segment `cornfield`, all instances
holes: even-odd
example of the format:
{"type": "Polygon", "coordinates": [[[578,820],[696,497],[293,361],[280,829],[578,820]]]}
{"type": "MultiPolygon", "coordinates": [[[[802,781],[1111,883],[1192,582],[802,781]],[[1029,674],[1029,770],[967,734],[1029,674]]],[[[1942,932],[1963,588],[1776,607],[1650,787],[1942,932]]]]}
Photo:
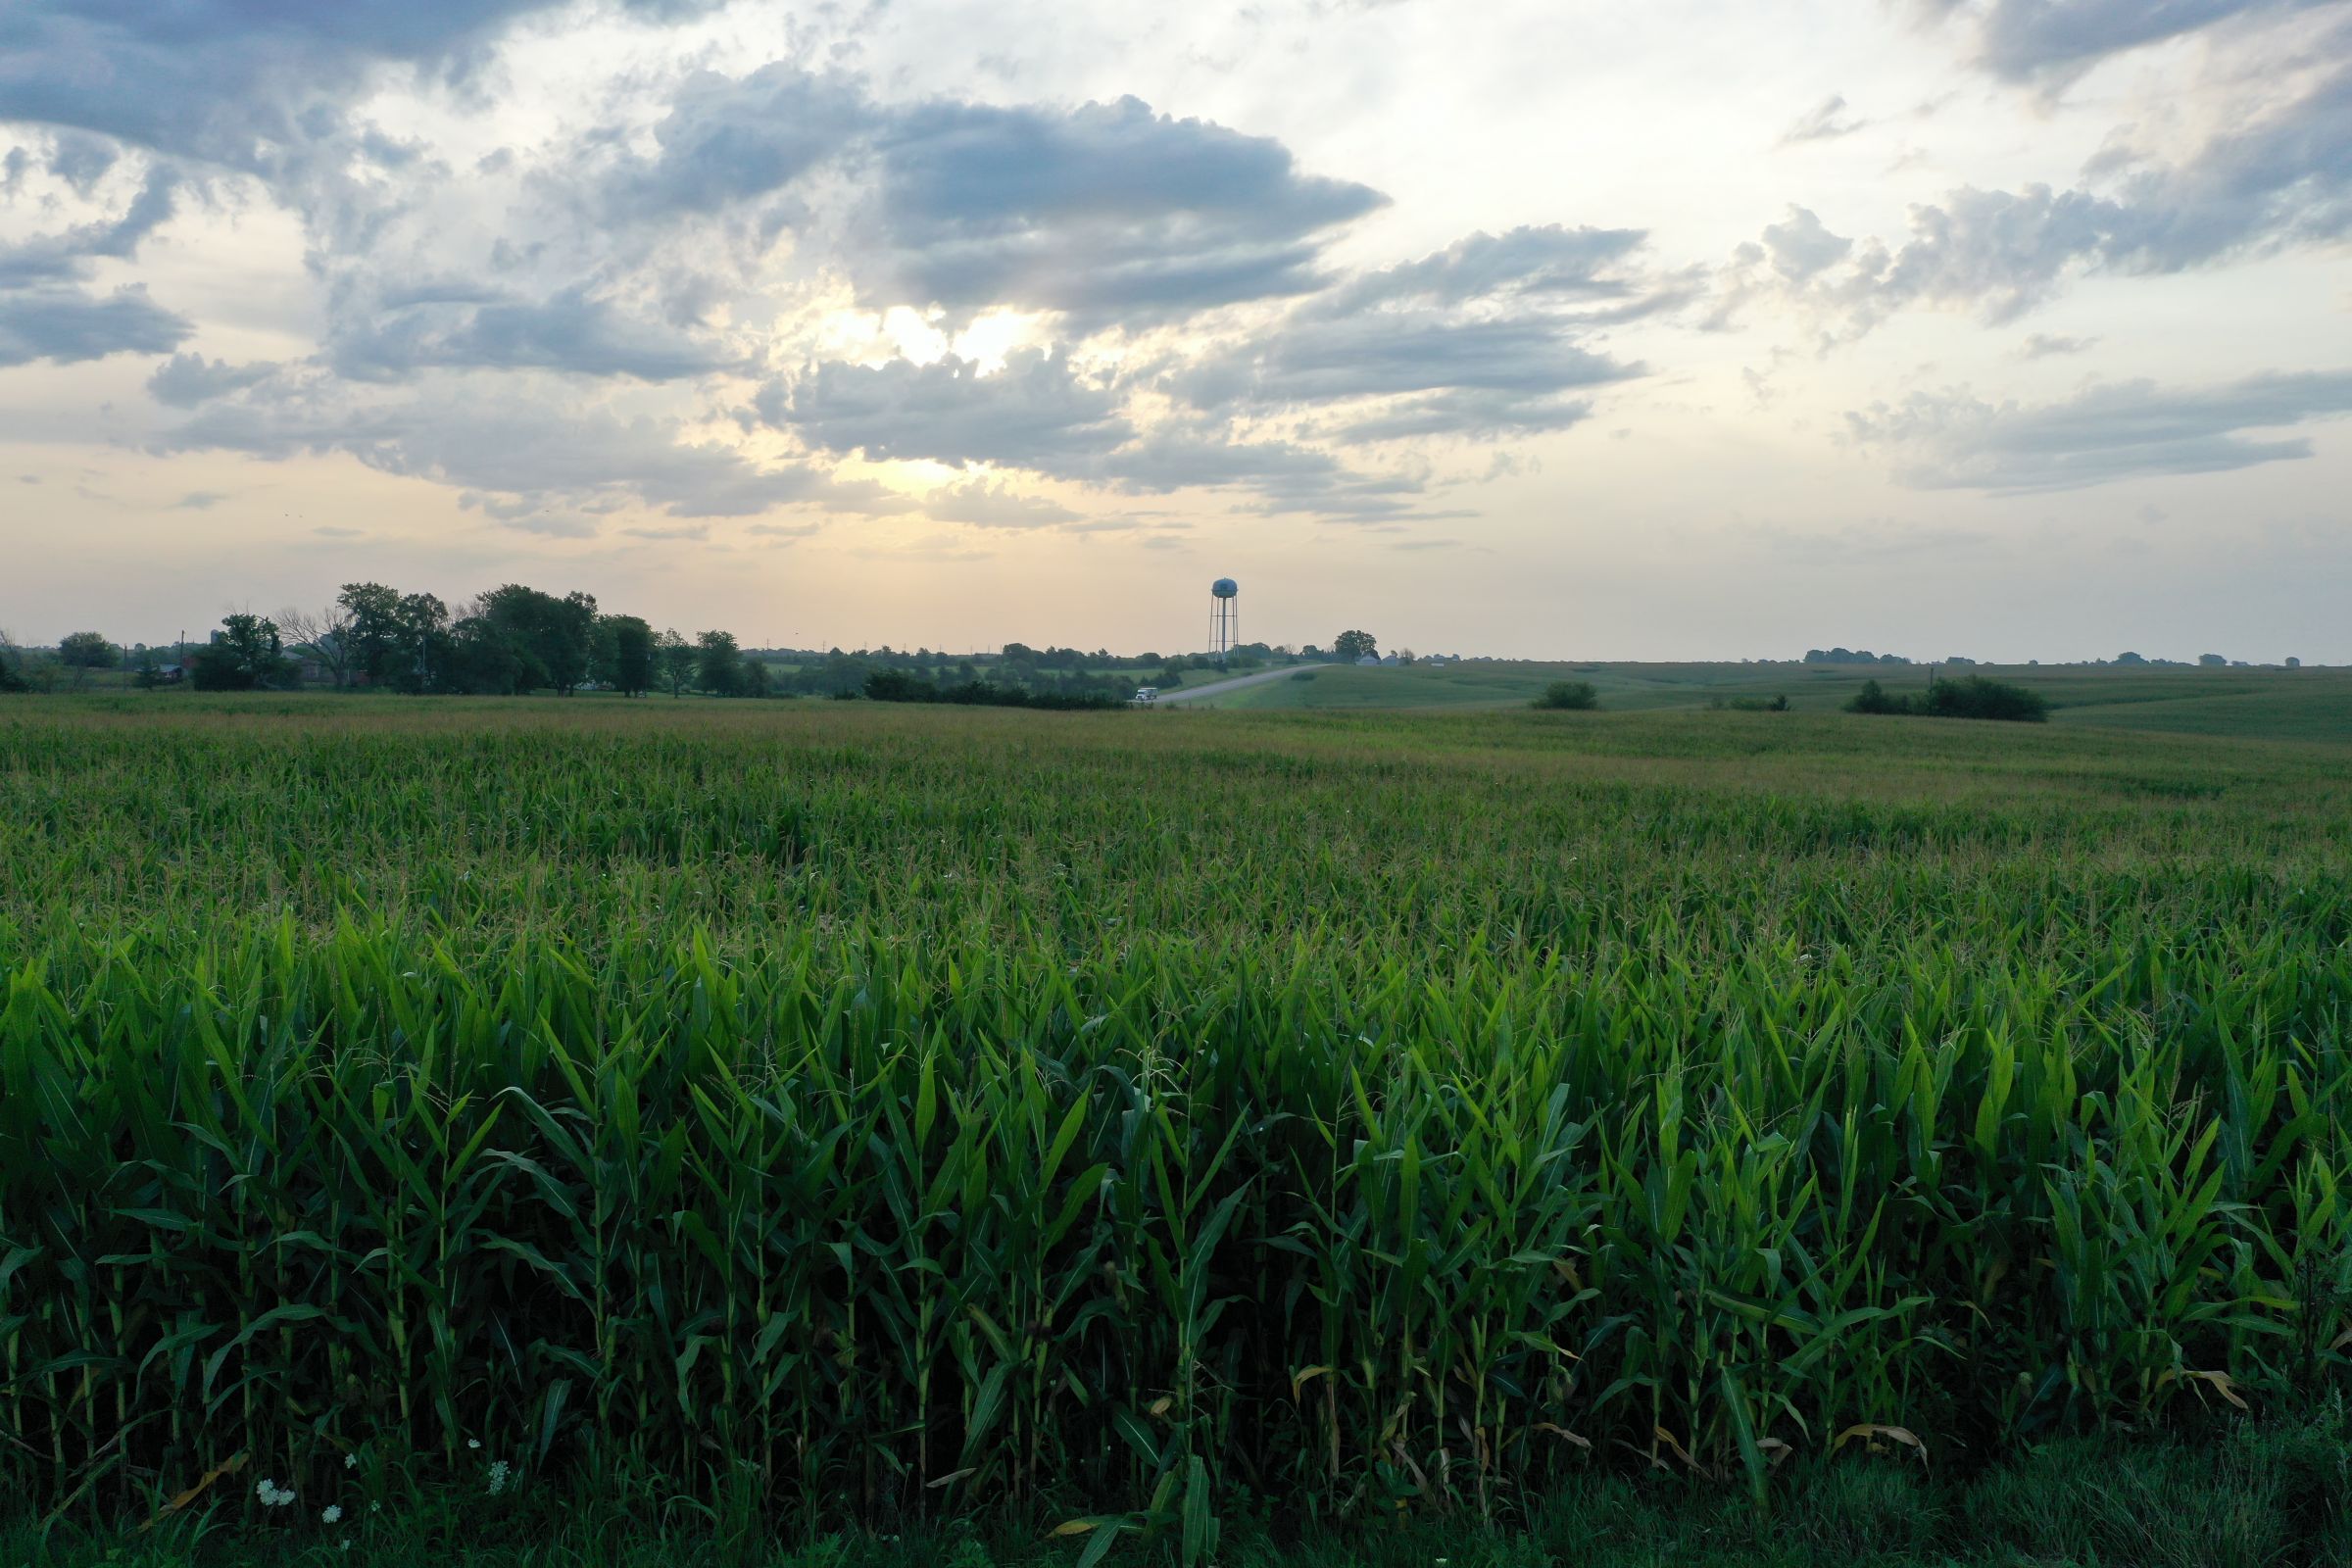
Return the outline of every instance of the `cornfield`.
{"type": "Polygon", "coordinates": [[[0,710],[0,1478],[39,1507],[137,1514],[231,1461],[300,1485],[365,1454],[456,1473],[477,1443],[530,1476],[601,1465],[808,1521],[1016,1511],[1107,1544],[1121,1529],[1162,1530],[1203,1556],[1222,1498],[1248,1491],[1321,1517],[1408,1508],[1493,1514],[1585,1465],[1702,1472],[1762,1492],[1780,1458],[1866,1445],[1962,1465],[2059,1432],[2304,1404],[2350,1381],[2352,787],[2337,751],[1759,714],[1286,717],[295,700],[0,710]]]}

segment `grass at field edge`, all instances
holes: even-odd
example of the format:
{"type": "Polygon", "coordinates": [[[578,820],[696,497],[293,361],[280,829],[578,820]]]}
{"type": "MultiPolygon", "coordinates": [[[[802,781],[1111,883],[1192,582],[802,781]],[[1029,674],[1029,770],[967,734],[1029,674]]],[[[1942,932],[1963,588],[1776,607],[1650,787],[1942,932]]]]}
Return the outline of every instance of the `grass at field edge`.
{"type": "MultiPolygon", "coordinates": [[[[1527,1568],[1556,1563],[1604,1568],[1674,1564],[1701,1568],[1824,1568],[1868,1562],[1897,1568],[2104,1568],[2342,1564],[2352,1560],[2352,1430],[2341,1403],[2305,1422],[2235,1423],[2194,1438],[2067,1440],[1966,1479],[1929,1475],[1900,1451],[1793,1462],[1760,1510],[1735,1489],[1673,1477],[1644,1482],[1598,1473],[1494,1525],[1459,1516],[1301,1532],[1274,1498],[1230,1507],[1213,1562],[1237,1568],[1527,1568]]],[[[0,1524],[0,1562],[19,1568],[284,1568],[331,1564],[347,1568],[1043,1568],[1076,1563],[1086,1540],[1053,1537],[1051,1518],[992,1533],[962,1522],[882,1533],[778,1534],[756,1516],[690,1497],[668,1484],[619,1477],[489,1498],[478,1489],[431,1488],[379,1514],[353,1507],[329,1524],[316,1497],[265,1511],[246,1477],[208,1511],[143,1534],[134,1526],[0,1524]]],[[[1177,1544],[1171,1536],[1120,1541],[1107,1563],[1174,1561],[1177,1544]]]]}

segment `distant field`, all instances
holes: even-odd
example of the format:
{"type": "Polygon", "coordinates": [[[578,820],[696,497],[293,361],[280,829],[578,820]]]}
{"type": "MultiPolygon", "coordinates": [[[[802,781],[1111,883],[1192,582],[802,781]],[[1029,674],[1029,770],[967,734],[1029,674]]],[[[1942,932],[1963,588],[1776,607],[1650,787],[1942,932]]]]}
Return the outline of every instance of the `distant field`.
{"type": "Polygon", "coordinates": [[[2352,743],[2352,681],[2328,671],[2328,678],[2282,681],[2267,688],[2239,691],[2219,690],[2194,695],[2132,697],[2061,709],[2055,716],[2062,721],[2115,728],[2214,736],[2352,743]]]}
{"type": "MultiPolygon", "coordinates": [[[[1786,696],[1797,711],[1835,711],[1871,678],[1894,690],[1925,685],[1929,667],[1699,662],[1529,662],[1366,667],[1332,665],[1186,705],[1190,710],[1480,710],[1521,708],[1554,679],[1591,680],[1606,710],[1622,711],[1705,708],[1711,701],[1786,696]]],[[[2179,734],[2352,744],[2352,669],[2147,669],[2112,666],[1979,666],[1961,669],[2025,684],[2050,698],[2054,722],[2179,734]]],[[[1225,670],[1196,669],[1183,672],[1174,687],[1154,672],[1087,670],[1085,675],[1169,690],[1227,679],[1225,670]]],[[[129,671],[87,674],[81,691],[89,697],[131,694],[129,671]]],[[[141,701],[170,705],[188,693],[169,691],[136,694],[141,701]]],[[[778,675],[798,670],[796,663],[762,660],[778,675]]],[[[1001,679],[995,665],[986,664],[982,675],[1001,679]]]]}
{"type": "MultiPolygon", "coordinates": [[[[1173,682],[1162,678],[1159,669],[1089,667],[1067,672],[1056,669],[1053,674],[1072,673],[1084,678],[1108,680],[1123,686],[1154,686],[1164,691],[1187,684],[1196,686],[1226,677],[1216,669],[1190,669],[1179,673],[1173,682]]],[[[918,672],[929,678],[956,680],[960,659],[948,659],[923,667],[918,672]]],[[[775,659],[752,660],[765,665],[773,675],[796,674],[811,666],[806,662],[775,659]]],[[[991,660],[975,662],[976,673],[984,680],[1004,681],[1004,668],[991,660]]]]}
{"type": "MultiPolygon", "coordinates": [[[[1604,709],[1630,710],[1706,707],[1709,701],[1786,695],[1797,710],[1835,710],[1871,678],[1893,690],[1926,685],[1928,667],[1713,663],[1515,663],[1324,668],[1305,678],[1281,681],[1199,701],[1198,707],[1245,710],[1501,709],[1524,705],[1554,679],[1588,680],[1598,689],[1604,709]]],[[[2352,670],[2154,670],[2110,666],[1967,666],[1957,673],[1981,673],[2027,685],[2051,699],[2055,722],[2245,738],[2352,742],[2352,670]]]]}

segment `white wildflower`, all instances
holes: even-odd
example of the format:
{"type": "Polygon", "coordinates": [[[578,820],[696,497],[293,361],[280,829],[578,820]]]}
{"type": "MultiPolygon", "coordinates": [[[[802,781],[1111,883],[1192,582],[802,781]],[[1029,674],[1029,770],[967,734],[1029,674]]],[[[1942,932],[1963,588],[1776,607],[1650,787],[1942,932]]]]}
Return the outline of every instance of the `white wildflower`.
{"type": "Polygon", "coordinates": [[[348,1470],[356,1469],[360,1463],[357,1454],[347,1454],[344,1467],[348,1470]]]}
{"type": "Polygon", "coordinates": [[[476,1450],[480,1449],[482,1446],[480,1440],[467,1440],[467,1446],[468,1449],[476,1450]]]}
{"type": "Polygon", "coordinates": [[[343,1515],[343,1508],[339,1505],[330,1505],[321,1512],[321,1523],[331,1526],[341,1521],[343,1515]]]}
{"type": "Polygon", "coordinates": [[[490,1465],[487,1480],[488,1493],[492,1495],[498,1495],[506,1489],[510,1476],[511,1468],[507,1460],[497,1460],[490,1465]]]}

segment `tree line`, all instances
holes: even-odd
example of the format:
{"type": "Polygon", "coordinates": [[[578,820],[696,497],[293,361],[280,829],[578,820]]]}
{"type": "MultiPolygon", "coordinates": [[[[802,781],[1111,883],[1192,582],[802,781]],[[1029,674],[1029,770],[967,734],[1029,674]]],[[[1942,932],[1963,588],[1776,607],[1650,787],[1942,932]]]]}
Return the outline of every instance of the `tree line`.
{"type": "Polygon", "coordinates": [[[1018,686],[1002,685],[975,678],[944,685],[902,670],[876,670],[867,675],[860,693],[840,693],[885,702],[1031,708],[1063,710],[1113,709],[1126,706],[1126,700],[1117,690],[1033,690],[1018,686]]]}
{"type": "Polygon", "coordinates": [[[200,690],[232,691],[294,684],[302,662],[315,663],[335,687],[369,685],[412,694],[519,695],[548,689],[564,696],[594,685],[631,696],[695,690],[729,696],[759,695],[760,667],[746,662],[732,633],[707,630],[691,640],[674,630],[657,630],[641,616],[604,612],[593,595],[578,590],[561,596],[519,584],[505,584],[454,609],[430,592],[404,592],[378,582],[348,583],[329,605],[317,612],[285,612],[273,619],[247,613],[224,616],[221,632],[192,658],[187,676],[200,690]]]}
{"type": "MultiPolygon", "coordinates": [[[[1008,642],[994,656],[872,649],[798,653],[779,664],[749,655],[730,632],[658,630],[642,616],[606,612],[589,592],[556,594],[512,582],[454,606],[431,592],[407,592],[378,582],[355,582],[319,610],[228,613],[218,631],[174,660],[170,647],[125,649],[94,630],[64,637],[55,655],[26,659],[0,641],[0,692],[82,684],[90,671],[130,668],[142,688],[182,677],[199,690],[224,692],[287,689],[313,683],[405,693],[507,695],[602,689],[625,695],[818,696],[905,700],[926,688],[939,695],[912,699],[1064,707],[1122,703],[1139,682],[1176,686],[1188,671],[1217,664],[1209,656],[1149,652],[1133,655],[1008,642]],[[876,675],[901,675],[913,684],[873,680],[876,675]]],[[[1223,668],[1246,669],[1300,656],[1294,649],[1254,643],[1233,649],[1223,668]]]]}
{"type": "MultiPolygon", "coordinates": [[[[177,655],[178,673],[199,690],[235,692],[295,687],[310,673],[340,689],[367,686],[412,694],[570,694],[591,685],[637,697],[658,691],[754,697],[768,694],[767,670],[745,657],[733,634],[712,629],[690,639],[675,630],[657,630],[641,616],[607,612],[585,591],[559,595],[511,583],[453,607],[436,595],[363,582],[349,584],[318,612],[230,612],[207,641],[177,655]]],[[[135,684],[150,688],[173,677],[165,649],[138,645],[128,652],[97,632],[74,632],[61,640],[54,661],[30,662],[0,636],[0,691],[42,689],[63,669],[76,686],[89,670],[133,666],[135,684]]]]}

